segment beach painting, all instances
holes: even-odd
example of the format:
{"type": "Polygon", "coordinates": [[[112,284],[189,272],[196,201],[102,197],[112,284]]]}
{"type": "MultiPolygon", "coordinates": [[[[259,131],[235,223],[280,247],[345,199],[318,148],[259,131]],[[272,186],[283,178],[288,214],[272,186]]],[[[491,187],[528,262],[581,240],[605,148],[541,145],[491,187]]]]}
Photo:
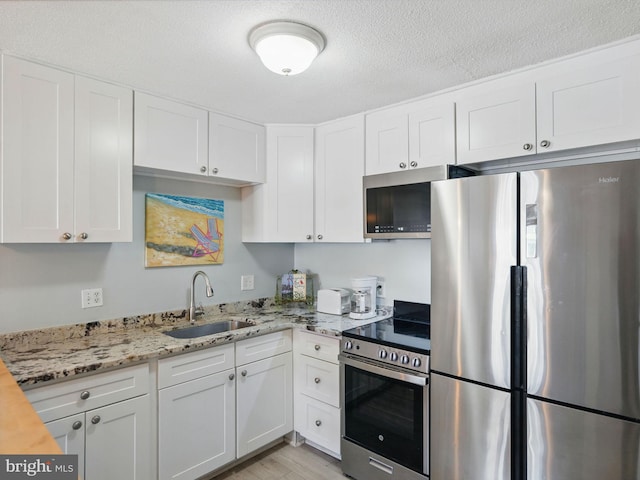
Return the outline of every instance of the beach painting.
{"type": "Polygon", "coordinates": [[[158,267],[213,264],[222,264],[224,259],[224,200],[219,200],[160,194],[147,193],[145,197],[145,267],[158,267]]]}

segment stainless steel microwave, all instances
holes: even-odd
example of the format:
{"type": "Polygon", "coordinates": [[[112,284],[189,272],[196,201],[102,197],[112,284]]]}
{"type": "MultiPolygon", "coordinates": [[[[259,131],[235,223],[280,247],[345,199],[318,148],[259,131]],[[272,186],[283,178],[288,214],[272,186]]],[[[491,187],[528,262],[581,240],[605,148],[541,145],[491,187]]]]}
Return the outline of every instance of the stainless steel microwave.
{"type": "Polygon", "coordinates": [[[364,214],[364,237],[374,239],[421,238],[431,238],[431,210],[430,206],[431,182],[446,179],[474,175],[473,171],[464,168],[451,165],[442,165],[367,176],[363,176],[364,214]]]}

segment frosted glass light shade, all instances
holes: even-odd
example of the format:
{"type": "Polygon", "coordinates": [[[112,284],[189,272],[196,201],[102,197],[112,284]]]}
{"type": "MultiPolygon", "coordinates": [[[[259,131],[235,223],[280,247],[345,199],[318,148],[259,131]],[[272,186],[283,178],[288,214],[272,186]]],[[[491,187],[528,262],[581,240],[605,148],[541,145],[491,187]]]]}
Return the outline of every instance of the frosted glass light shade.
{"type": "Polygon", "coordinates": [[[274,22],[257,27],[250,33],[249,42],[260,58],[263,63],[269,70],[282,75],[296,75],[307,69],[316,57],[324,48],[324,39],[320,33],[310,27],[302,24],[290,22],[274,22]]]}

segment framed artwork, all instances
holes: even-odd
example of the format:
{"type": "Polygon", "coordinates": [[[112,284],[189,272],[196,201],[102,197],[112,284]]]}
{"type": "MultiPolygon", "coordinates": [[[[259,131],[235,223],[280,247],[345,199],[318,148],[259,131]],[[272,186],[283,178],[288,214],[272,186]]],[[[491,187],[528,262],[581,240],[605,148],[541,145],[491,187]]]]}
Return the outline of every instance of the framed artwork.
{"type": "Polygon", "coordinates": [[[224,200],[219,200],[160,194],[146,193],[145,200],[145,267],[157,267],[212,264],[222,264],[224,259],[224,200]]]}

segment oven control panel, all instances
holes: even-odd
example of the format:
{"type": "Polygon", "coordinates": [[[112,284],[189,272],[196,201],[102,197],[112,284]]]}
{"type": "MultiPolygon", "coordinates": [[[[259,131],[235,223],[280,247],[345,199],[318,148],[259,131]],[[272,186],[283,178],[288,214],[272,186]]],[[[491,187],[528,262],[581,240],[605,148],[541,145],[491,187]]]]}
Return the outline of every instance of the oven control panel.
{"type": "Polygon", "coordinates": [[[366,341],[362,341],[354,338],[343,338],[341,350],[345,353],[397,366],[422,373],[429,373],[429,355],[423,354],[366,341]]]}

